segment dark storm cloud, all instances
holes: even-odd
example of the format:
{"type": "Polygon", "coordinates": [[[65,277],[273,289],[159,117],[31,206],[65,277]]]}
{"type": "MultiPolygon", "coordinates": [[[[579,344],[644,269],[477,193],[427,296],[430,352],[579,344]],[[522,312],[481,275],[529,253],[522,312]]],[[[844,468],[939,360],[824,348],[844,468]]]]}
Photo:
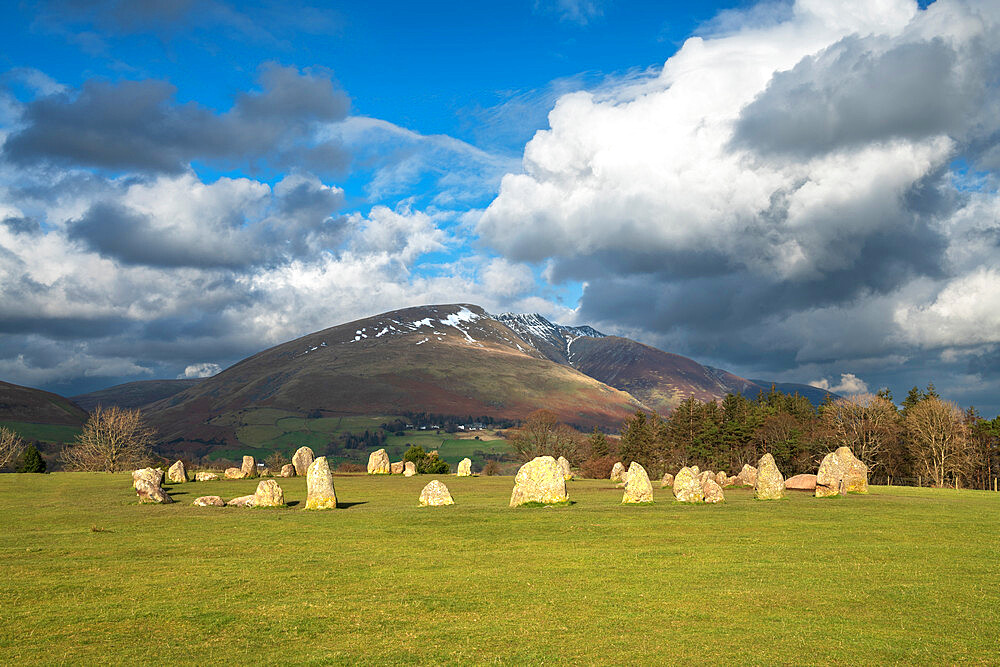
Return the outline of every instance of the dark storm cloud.
{"type": "MultiPolygon", "coordinates": [[[[309,133],[315,123],[345,119],[350,107],[348,96],[334,85],[328,73],[296,70],[271,63],[262,67],[258,79],[262,90],[240,94],[229,111],[220,114],[194,103],[179,104],[175,99],[176,88],[168,82],[156,80],[109,82],[90,79],[78,90],[41,97],[26,105],[22,121],[26,126],[8,137],[2,150],[6,158],[18,164],[52,163],[118,170],[179,173],[195,160],[230,166],[248,163],[253,168],[292,163],[300,152],[309,155],[317,149],[310,145],[309,133]]],[[[321,148],[325,170],[341,169],[347,162],[346,152],[326,143],[321,148]]]]}
{"type": "Polygon", "coordinates": [[[0,221],[0,225],[6,227],[12,232],[16,234],[33,235],[38,235],[41,231],[41,227],[38,221],[32,218],[22,217],[9,217],[0,221]]]}
{"type": "Polygon", "coordinates": [[[736,126],[733,144],[765,154],[782,154],[805,158],[830,151],[898,138],[917,140],[937,135],[962,133],[972,96],[976,94],[976,81],[962,80],[965,73],[958,69],[955,51],[941,39],[900,45],[881,53],[872,50],[874,38],[849,37],[814,57],[806,57],[790,71],[776,73],[767,88],[743,110],[736,126]]]}

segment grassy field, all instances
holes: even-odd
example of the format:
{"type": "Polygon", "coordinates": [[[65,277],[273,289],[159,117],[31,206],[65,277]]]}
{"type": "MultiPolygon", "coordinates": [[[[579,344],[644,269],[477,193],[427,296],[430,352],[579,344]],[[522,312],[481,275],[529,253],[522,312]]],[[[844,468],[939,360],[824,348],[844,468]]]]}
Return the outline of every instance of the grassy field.
{"type": "Polygon", "coordinates": [[[0,653],[7,664],[100,663],[106,664],[365,663],[750,664],[997,663],[1000,637],[1000,493],[875,487],[870,495],[820,501],[799,493],[782,502],[755,502],[748,491],[729,490],[722,506],[681,506],[657,488],[654,506],[620,506],[621,492],[606,481],[570,482],[570,507],[509,510],[510,478],[446,478],[457,505],[444,508],[417,508],[418,491],[433,477],[336,476],[335,482],[344,510],[304,512],[304,479],[279,479],[291,509],[197,508],[189,505],[196,495],[215,494],[228,498],[252,492],[256,483],[247,479],[171,486],[176,505],[137,506],[128,475],[60,473],[50,475],[0,475],[0,653]]]}
{"type": "Polygon", "coordinates": [[[60,442],[69,443],[74,441],[76,437],[81,431],[80,427],[72,426],[11,421],[1,421],[0,426],[5,426],[27,440],[36,440],[44,442],[56,443],[60,442]]]}

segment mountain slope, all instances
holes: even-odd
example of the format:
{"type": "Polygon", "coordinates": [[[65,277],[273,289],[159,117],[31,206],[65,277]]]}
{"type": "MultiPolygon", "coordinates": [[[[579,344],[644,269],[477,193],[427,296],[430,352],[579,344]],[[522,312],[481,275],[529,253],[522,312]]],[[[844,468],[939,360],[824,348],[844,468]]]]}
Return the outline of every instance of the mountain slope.
{"type": "Polygon", "coordinates": [[[29,423],[71,426],[81,426],[88,418],[87,412],[68,399],[53,393],[0,381],[0,421],[31,422],[29,423]]]}
{"type": "Polygon", "coordinates": [[[100,405],[106,407],[115,406],[132,409],[139,408],[171,396],[201,381],[200,379],[147,380],[131,382],[113,386],[100,390],[70,397],[71,400],[81,407],[89,411],[100,405]]]}
{"type": "Polygon", "coordinates": [[[238,414],[252,408],[272,407],[300,414],[332,416],[395,414],[409,411],[454,415],[486,415],[499,418],[520,419],[541,406],[556,412],[564,421],[584,427],[596,425],[617,429],[624,417],[644,406],[627,394],[590,377],[569,366],[555,363],[528,341],[477,306],[458,304],[404,309],[337,326],[270,348],[147,408],[147,414],[165,442],[190,451],[237,443],[238,414]]]}

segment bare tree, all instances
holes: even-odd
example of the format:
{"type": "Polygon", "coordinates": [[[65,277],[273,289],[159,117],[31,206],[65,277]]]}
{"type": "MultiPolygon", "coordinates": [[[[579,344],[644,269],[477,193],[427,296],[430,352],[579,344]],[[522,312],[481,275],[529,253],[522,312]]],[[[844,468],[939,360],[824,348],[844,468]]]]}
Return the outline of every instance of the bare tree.
{"type": "Polygon", "coordinates": [[[866,393],[838,399],[822,409],[822,420],[838,446],[847,446],[872,470],[882,467],[886,451],[898,433],[899,417],[896,407],[887,399],[870,393],[866,393]]]}
{"type": "Polygon", "coordinates": [[[968,431],[962,410],[955,404],[936,397],[930,397],[923,400],[908,409],[905,421],[909,448],[918,467],[939,487],[943,486],[949,476],[957,480],[965,470],[968,464],[968,431]]]}
{"type": "Polygon", "coordinates": [[[155,440],[154,431],[145,423],[139,410],[120,409],[117,405],[105,410],[99,405],[92,414],[73,444],[64,449],[61,456],[68,470],[117,472],[138,468],[152,457],[151,448],[155,440]]]}
{"type": "Polygon", "coordinates": [[[19,455],[25,446],[24,441],[13,431],[5,427],[0,427],[0,468],[4,468],[19,455]]]}
{"type": "Polygon", "coordinates": [[[548,455],[555,457],[563,456],[572,461],[576,460],[581,440],[580,434],[570,427],[559,422],[558,416],[550,411],[543,409],[530,413],[523,427],[509,431],[510,443],[516,454],[522,461],[528,461],[537,456],[548,455]]]}

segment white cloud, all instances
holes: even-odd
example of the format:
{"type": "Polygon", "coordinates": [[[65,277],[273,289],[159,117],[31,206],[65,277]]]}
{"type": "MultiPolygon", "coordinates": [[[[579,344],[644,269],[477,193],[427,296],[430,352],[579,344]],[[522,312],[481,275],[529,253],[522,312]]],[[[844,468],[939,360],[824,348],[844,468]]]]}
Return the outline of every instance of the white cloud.
{"type": "Polygon", "coordinates": [[[864,393],[868,392],[868,384],[852,373],[846,373],[840,375],[840,383],[833,385],[825,378],[808,383],[812,386],[829,391],[833,393],[844,395],[851,395],[864,393]]]}
{"type": "Polygon", "coordinates": [[[190,364],[185,368],[184,372],[177,376],[177,379],[190,379],[211,377],[219,373],[222,369],[218,364],[212,363],[203,363],[190,364]]]}

